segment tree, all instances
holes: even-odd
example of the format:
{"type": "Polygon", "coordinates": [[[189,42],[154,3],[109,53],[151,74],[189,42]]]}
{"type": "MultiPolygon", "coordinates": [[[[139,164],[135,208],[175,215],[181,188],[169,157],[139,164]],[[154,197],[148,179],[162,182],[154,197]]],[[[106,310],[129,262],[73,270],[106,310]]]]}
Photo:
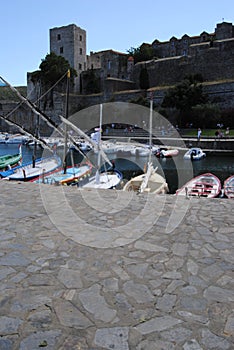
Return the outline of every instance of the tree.
{"type": "Polygon", "coordinates": [[[145,90],[149,88],[149,77],[148,72],[146,66],[142,67],[141,68],[139,79],[140,88],[145,90]]]}
{"type": "Polygon", "coordinates": [[[70,82],[74,84],[74,79],[77,75],[77,72],[71,67],[69,63],[65,58],[61,56],[57,56],[54,52],[46,55],[45,59],[43,59],[39,67],[40,70],[36,71],[37,72],[32,73],[32,81],[36,82],[40,82],[42,92],[39,93],[44,93],[49,90],[49,93],[45,95],[44,100],[44,111],[46,108],[48,102],[49,106],[53,108],[53,92],[54,88],[52,88],[56,83],[56,89],[59,91],[65,92],[66,90],[67,77],[66,73],[70,70],[70,82]]]}
{"type": "MultiPolygon", "coordinates": [[[[61,56],[57,56],[54,52],[51,53],[46,55],[45,59],[42,59],[42,61],[39,67],[39,71],[34,72],[32,78],[37,80],[41,80],[42,84],[46,87],[48,88],[56,84],[67,71],[70,70],[71,80],[73,83],[75,77],[77,76],[77,72],[71,67],[69,63],[65,58],[61,56]]],[[[64,82],[66,78],[65,76],[64,80],[64,82]]]]}
{"type": "MultiPolygon", "coordinates": [[[[186,78],[180,83],[173,88],[168,91],[165,96],[162,103],[162,107],[176,108],[180,113],[181,118],[181,122],[189,122],[186,120],[191,112],[193,107],[197,105],[201,105],[206,104],[208,100],[207,95],[203,93],[203,88],[201,84],[197,82],[198,76],[196,75],[190,76],[186,78]]],[[[199,80],[202,78],[199,74],[199,80]]]]}
{"type": "Polygon", "coordinates": [[[151,45],[146,43],[143,43],[142,45],[137,48],[133,48],[133,47],[126,52],[130,53],[128,54],[134,58],[134,63],[146,61],[152,59],[153,59],[154,55],[153,49],[151,45]]]}

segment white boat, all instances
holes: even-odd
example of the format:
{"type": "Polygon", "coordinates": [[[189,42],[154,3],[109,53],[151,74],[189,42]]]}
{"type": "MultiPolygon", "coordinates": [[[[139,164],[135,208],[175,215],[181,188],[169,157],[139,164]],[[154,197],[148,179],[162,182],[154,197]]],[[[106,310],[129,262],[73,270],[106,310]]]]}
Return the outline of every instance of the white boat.
{"type": "Polygon", "coordinates": [[[150,152],[148,153],[149,157],[146,173],[142,174],[131,179],[127,182],[123,188],[124,191],[132,191],[140,193],[145,193],[164,194],[168,192],[168,186],[165,179],[160,175],[156,172],[158,170],[153,167],[151,160],[152,152],[152,118],[153,102],[151,99],[150,104],[150,135],[149,150],[150,152]]]}
{"type": "Polygon", "coordinates": [[[142,146],[133,146],[130,152],[131,154],[132,155],[144,157],[149,157],[149,155],[151,151],[149,148],[142,146]]]}
{"type": "Polygon", "coordinates": [[[45,174],[55,170],[56,169],[61,166],[61,159],[57,156],[50,156],[52,157],[48,157],[40,158],[35,160],[35,165],[33,162],[29,162],[8,170],[0,173],[1,177],[5,178],[9,180],[26,181],[30,180],[43,174],[45,174]]]}
{"type": "Polygon", "coordinates": [[[218,177],[211,173],[205,173],[203,174],[198,176],[192,179],[179,189],[176,191],[176,195],[182,195],[188,197],[206,197],[210,198],[217,197],[219,194],[221,190],[221,183],[218,177]]]}
{"type": "Polygon", "coordinates": [[[114,168],[112,162],[111,164],[109,160],[109,163],[112,168],[110,170],[106,170],[102,172],[100,169],[101,159],[101,151],[103,151],[101,145],[101,141],[102,119],[102,104],[100,104],[100,123],[99,128],[93,136],[92,140],[94,140],[94,135],[98,146],[98,155],[97,170],[95,176],[91,177],[89,180],[89,182],[83,185],[82,188],[87,189],[92,189],[90,188],[97,189],[109,189],[116,188],[120,183],[122,179],[122,174],[118,170],[114,168]]]}
{"type": "Polygon", "coordinates": [[[10,135],[10,134],[6,136],[4,143],[9,144],[25,144],[29,139],[29,137],[24,135],[18,134],[14,134],[10,135]]]}
{"type": "Polygon", "coordinates": [[[201,150],[203,149],[199,148],[194,147],[196,148],[191,148],[185,153],[183,158],[187,160],[199,160],[205,157],[206,157],[206,153],[201,150]]]}
{"type": "Polygon", "coordinates": [[[107,171],[106,171],[102,173],[98,172],[97,172],[95,176],[91,177],[87,183],[83,185],[81,183],[82,188],[85,189],[112,189],[117,187],[120,183],[122,179],[123,178],[122,173],[115,169],[107,171]]]}
{"type": "Polygon", "coordinates": [[[230,198],[234,198],[234,175],[233,175],[229,177],[224,181],[224,193],[226,196],[226,197],[230,198]]]}

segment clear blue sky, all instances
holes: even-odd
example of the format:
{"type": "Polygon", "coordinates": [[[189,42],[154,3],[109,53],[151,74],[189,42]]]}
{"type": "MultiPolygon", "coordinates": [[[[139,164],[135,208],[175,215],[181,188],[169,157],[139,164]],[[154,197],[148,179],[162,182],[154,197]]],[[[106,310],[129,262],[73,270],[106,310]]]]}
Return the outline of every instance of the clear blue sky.
{"type": "Polygon", "coordinates": [[[118,51],[125,52],[132,47],[138,47],[144,42],[152,43],[156,39],[163,41],[169,40],[173,35],[180,39],[185,33],[191,36],[198,35],[203,31],[214,32],[216,24],[225,21],[234,23],[234,0],[198,0],[194,1],[182,0],[113,0],[30,0],[0,0],[1,20],[0,19],[1,35],[0,75],[14,86],[26,85],[27,72],[31,72],[38,69],[42,59],[49,53],[49,29],[74,23],[87,31],[87,53],[108,49],[113,49],[118,51]]]}

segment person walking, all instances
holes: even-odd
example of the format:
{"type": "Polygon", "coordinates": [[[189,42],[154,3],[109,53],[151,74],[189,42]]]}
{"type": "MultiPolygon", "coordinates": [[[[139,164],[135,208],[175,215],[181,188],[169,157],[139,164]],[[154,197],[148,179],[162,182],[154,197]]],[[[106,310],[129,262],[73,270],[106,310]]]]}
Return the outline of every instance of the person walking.
{"type": "Polygon", "coordinates": [[[198,128],[197,137],[198,141],[200,141],[201,136],[202,132],[200,128],[198,128]]]}

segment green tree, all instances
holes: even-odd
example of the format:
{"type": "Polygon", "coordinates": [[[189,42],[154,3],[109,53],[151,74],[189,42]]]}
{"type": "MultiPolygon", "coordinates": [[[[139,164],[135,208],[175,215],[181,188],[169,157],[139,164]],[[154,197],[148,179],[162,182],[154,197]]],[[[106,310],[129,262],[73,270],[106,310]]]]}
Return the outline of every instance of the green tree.
{"type": "MultiPolygon", "coordinates": [[[[180,124],[189,121],[187,119],[191,113],[193,107],[197,105],[202,105],[207,103],[208,99],[206,94],[204,94],[202,85],[197,81],[197,76],[189,76],[182,81],[173,88],[168,90],[164,98],[162,103],[162,107],[176,108],[179,111],[181,119],[179,122],[180,124]]],[[[199,76],[199,80],[202,78],[199,76]]]]}
{"type": "Polygon", "coordinates": [[[148,72],[146,66],[142,67],[141,68],[139,79],[140,88],[145,90],[149,88],[149,77],[148,72]]]}
{"type": "Polygon", "coordinates": [[[49,91],[44,97],[43,101],[44,103],[44,111],[48,103],[53,109],[53,90],[56,88],[57,91],[64,92],[66,91],[67,77],[67,73],[69,69],[70,73],[70,82],[71,86],[74,82],[74,78],[77,76],[77,72],[71,67],[69,63],[65,58],[61,56],[57,56],[54,52],[46,55],[45,59],[43,59],[39,67],[40,70],[37,71],[32,74],[32,81],[36,82],[40,81],[41,89],[40,93],[43,94],[48,91],[49,91]]]}
{"type": "Polygon", "coordinates": [[[133,48],[133,47],[127,51],[129,54],[130,57],[131,55],[134,59],[134,63],[146,61],[152,59],[153,59],[154,55],[153,49],[151,45],[146,43],[143,43],[142,45],[137,48],[133,48]]]}
{"type": "MultiPolygon", "coordinates": [[[[34,72],[33,77],[33,79],[40,80],[45,87],[50,87],[57,83],[65,73],[69,70],[70,70],[71,82],[73,82],[75,77],[77,76],[77,72],[71,67],[69,63],[65,58],[61,56],[57,56],[54,52],[51,53],[46,55],[46,56],[42,61],[39,67],[39,71],[34,72]]],[[[64,81],[66,81],[66,77],[64,77],[64,81]]]]}

